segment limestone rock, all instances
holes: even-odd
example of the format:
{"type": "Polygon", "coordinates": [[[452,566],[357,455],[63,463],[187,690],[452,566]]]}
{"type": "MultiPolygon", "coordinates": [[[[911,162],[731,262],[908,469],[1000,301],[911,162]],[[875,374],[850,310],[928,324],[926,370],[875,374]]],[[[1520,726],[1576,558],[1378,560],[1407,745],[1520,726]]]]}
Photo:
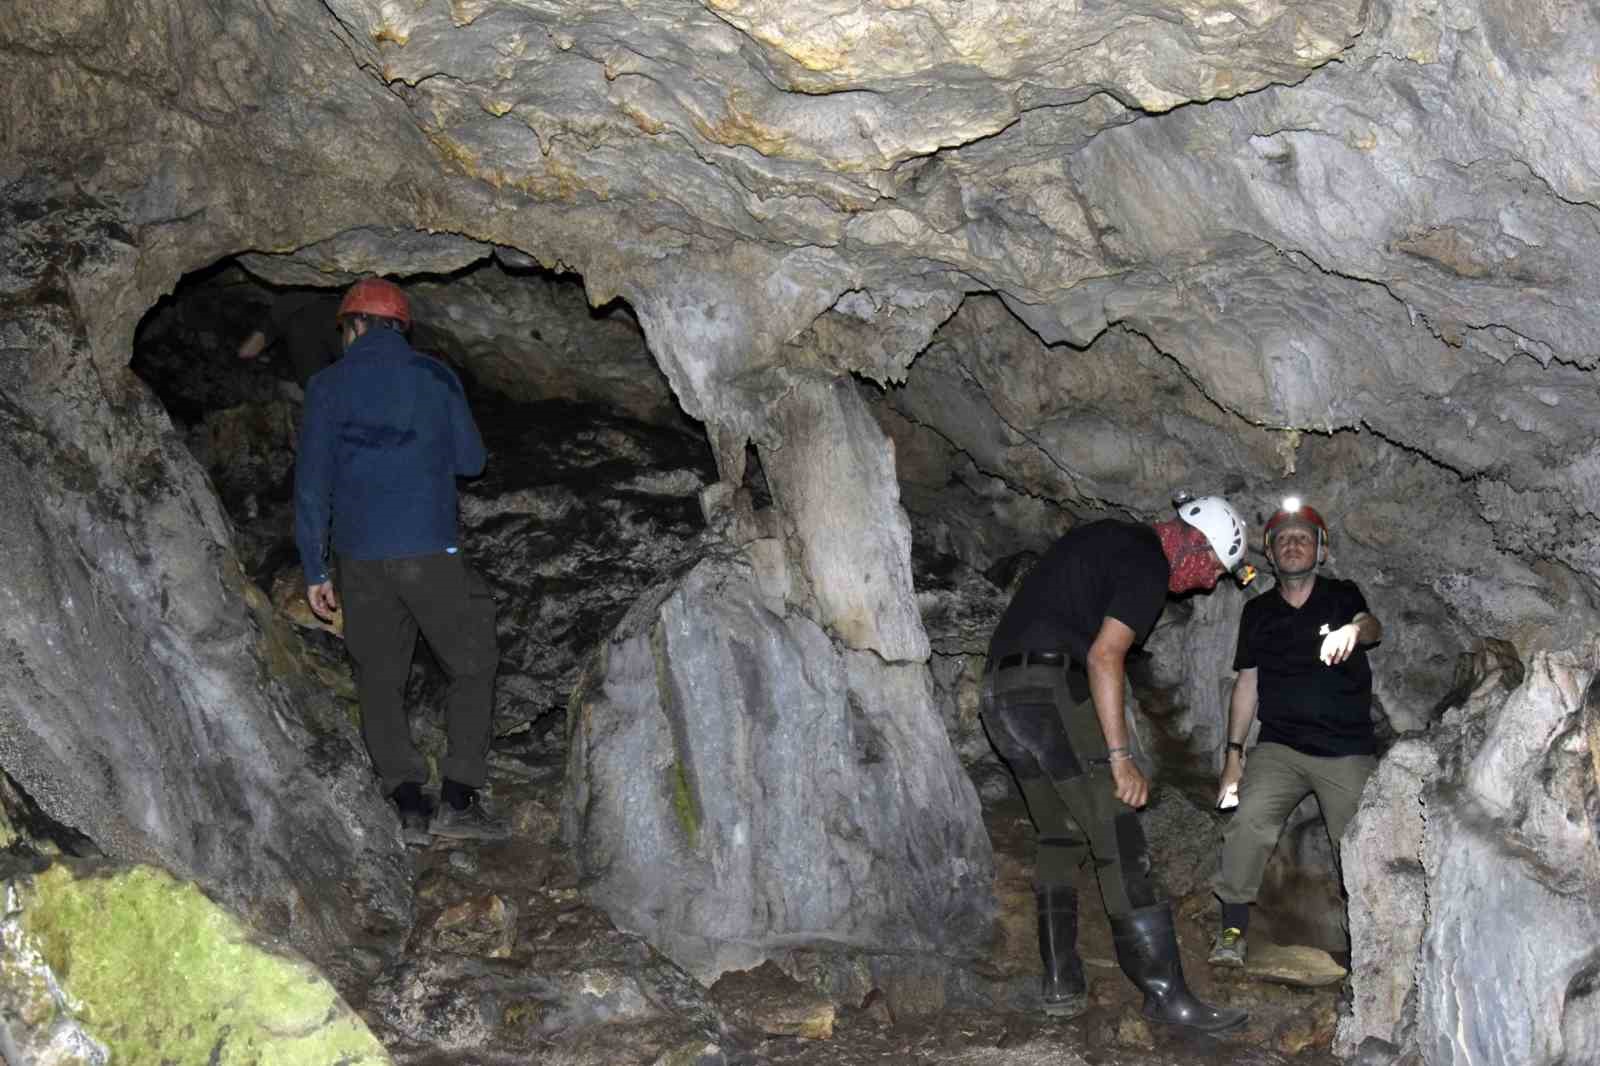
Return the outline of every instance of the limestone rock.
{"type": "Polygon", "coordinates": [[[836,1010],[829,999],[804,987],[769,961],[756,969],[724,973],[711,988],[710,993],[713,1000],[736,1025],[769,1036],[792,1036],[823,1041],[832,1035],[836,1010]]]}
{"type": "Polygon", "coordinates": [[[639,602],[619,627],[572,704],[564,830],[579,859],[590,897],[624,929],[637,932],[702,980],[757,965],[787,945],[834,942],[905,952],[973,953],[989,936],[992,858],[971,785],[962,774],[932,706],[926,667],[888,664],[869,654],[837,650],[816,624],[799,615],[779,616],[765,606],[746,563],[713,556],[639,602]]]}
{"type": "Polygon", "coordinates": [[[847,647],[872,651],[890,661],[925,662],[929,653],[928,639],[916,609],[910,566],[910,529],[898,502],[893,446],[870,417],[851,380],[843,379],[801,381],[780,406],[781,445],[762,447],[763,464],[779,508],[796,529],[807,582],[821,620],[847,647]]]}
{"type": "Polygon", "coordinates": [[[1352,902],[1354,1012],[1340,1024],[1337,1047],[1348,1056],[1370,1039],[1416,1049],[1428,1066],[1449,1066],[1492,1059],[1534,1064],[1583,1061],[1600,1054],[1600,1032],[1593,989],[1600,916],[1593,901],[1600,884],[1600,849],[1596,848],[1594,764],[1585,730],[1586,693],[1600,669],[1600,647],[1590,645],[1572,652],[1536,654],[1521,685],[1507,696],[1491,675],[1425,739],[1405,742],[1389,753],[1347,836],[1346,875],[1352,902]]]}
{"type": "MultiPolygon", "coordinates": [[[[88,327],[63,303],[31,297],[0,314],[0,347],[13,353],[0,364],[0,535],[8,549],[7,579],[0,587],[0,644],[13,668],[0,671],[0,763],[49,816],[87,836],[107,856],[157,865],[198,881],[257,926],[332,969],[348,965],[349,945],[398,936],[410,919],[410,885],[392,813],[373,787],[357,735],[340,708],[302,674],[275,672],[271,624],[253,611],[228,521],[207,478],[143,386],[124,369],[101,370],[84,338],[108,326],[88,327]]],[[[74,193],[48,198],[29,207],[14,199],[0,200],[7,240],[26,254],[8,264],[95,263],[106,269],[129,251],[94,200],[74,193]]]]}
{"type": "Polygon", "coordinates": [[[1245,970],[1254,978],[1302,987],[1320,987],[1342,981],[1349,972],[1323,950],[1303,945],[1282,945],[1273,943],[1260,937],[1252,936],[1249,941],[1245,970]]]}
{"type": "Polygon", "coordinates": [[[505,958],[510,956],[515,945],[518,910],[516,904],[495,893],[459,902],[447,908],[433,920],[428,934],[433,945],[439,949],[465,955],[475,955],[490,958],[505,958]]]}
{"type": "MultiPolygon", "coordinates": [[[[496,728],[502,734],[543,718],[530,742],[543,749],[547,730],[559,740],[563,714],[584,659],[646,589],[696,555],[704,526],[696,496],[717,475],[703,437],[681,426],[646,425],[607,409],[552,400],[528,404],[484,393],[473,394],[474,414],[485,437],[499,442],[483,476],[463,485],[460,508],[463,546],[496,595],[501,664],[496,686],[496,728]]],[[[443,677],[431,674],[419,703],[436,714],[443,677]]]]}
{"type": "Polygon", "coordinates": [[[375,1066],[391,1062],[389,1055],[329,984],[306,960],[259,943],[237,918],[205,897],[196,887],[153,868],[57,863],[38,873],[11,872],[4,880],[6,911],[0,926],[0,1001],[7,1054],[19,1053],[16,1063],[284,1062],[375,1066]]]}

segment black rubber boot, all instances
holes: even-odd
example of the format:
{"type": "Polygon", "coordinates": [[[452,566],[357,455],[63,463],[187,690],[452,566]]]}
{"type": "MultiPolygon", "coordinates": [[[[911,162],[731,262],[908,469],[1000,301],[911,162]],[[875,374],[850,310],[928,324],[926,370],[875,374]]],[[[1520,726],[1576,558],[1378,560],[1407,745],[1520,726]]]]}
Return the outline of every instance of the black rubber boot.
{"type": "Polygon", "coordinates": [[[1070,884],[1036,888],[1039,947],[1043,965],[1042,998],[1044,1012],[1053,1017],[1067,1019],[1082,1015],[1087,1008],[1086,984],[1081,960],[1076,949],[1078,917],[1078,897],[1076,888],[1070,884]]]}
{"type": "Polygon", "coordinates": [[[1195,998],[1187,988],[1183,974],[1170,903],[1163,903],[1134,910],[1125,916],[1110,918],[1118,961],[1125,974],[1145,995],[1142,1015],[1153,1021],[1185,1026],[1206,1032],[1219,1032],[1243,1023],[1249,1015],[1238,1008],[1214,1007],[1195,998]]]}

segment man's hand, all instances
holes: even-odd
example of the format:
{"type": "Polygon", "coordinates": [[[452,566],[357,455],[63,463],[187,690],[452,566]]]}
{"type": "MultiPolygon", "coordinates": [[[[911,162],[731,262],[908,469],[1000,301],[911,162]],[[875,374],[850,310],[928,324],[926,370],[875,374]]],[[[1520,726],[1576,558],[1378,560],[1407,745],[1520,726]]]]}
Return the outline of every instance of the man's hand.
{"type": "Polygon", "coordinates": [[[332,621],[333,614],[338,613],[339,607],[331,581],[325,581],[307,587],[307,600],[312,612],[325,621],[332,621]]]}
{"type": "Polygon", "coordinates": [[[258,330],[252,333],[240,346],[237,353],[239,359],[248,361],[256,359],[266,347],[267,338],[263,332],[258,330]]]}
{"type": "Polygon", "coordinates": [[[1217,806],[1221,806],[1230,789],[1236,788],[1242,778],[1243,772],[1242,758],[1235,752],[1229,751],[1221,774],[1219,778],[1219,789],[1217,801],[1217,806]]]}
{"type": "Polygon", "coordinates": [[[1122,802],[1133,808],[1142,808],[1147,801],[1149,794],[1149,783],[1132,758],[1112,759],[1110,766],[1115,786],[1115,795],[1122,802]]]}
{"type": "Polygon", "coordinates": [[[1320,657],[1325,665],[1337,665],[1347,660],[1357,646],[1359,635],[1359,625],[1353,622],[1325,634],[1320,649],[1320,657]]]}

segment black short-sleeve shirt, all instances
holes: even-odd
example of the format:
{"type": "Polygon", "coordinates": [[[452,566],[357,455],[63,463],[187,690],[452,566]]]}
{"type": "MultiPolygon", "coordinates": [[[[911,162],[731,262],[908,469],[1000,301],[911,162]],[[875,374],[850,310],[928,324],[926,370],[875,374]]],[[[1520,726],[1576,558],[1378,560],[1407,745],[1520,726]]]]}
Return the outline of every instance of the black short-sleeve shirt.
{"type": "Polygon", "coordinates": [[[996,628],[990,642],[990,662],[1001,656],[1024,651],[1068,651],[1078,662],[1086,662],[1088,650],[1106,617],[1113,617],[1131,627],[1140,643],[1146,639],[1164,607],[1170,568],[1156,532],[1148,526],[1112,520],[1102,520],[1075,528],[1057,540],[1023,581],[996,628]]]}
{"type": "Polygon", "coordinates": [[[1260,742],[1280,743],[1312,756],[1372,755],[1376,749],[1370,714],[1372,674],[1366,650],[1359,646],[1343,664],[1328,667],[1319,660],[1324,626],[1330,631],[1351,622],[1356,614],[1369,610],[1361,591],[1353,582],[1318,575],[1308,600],[1298,609],[1289,605],[1276,588],[1246,603],[1242,614],[1234,670],[1254,668],[1258,671],[1258,716],[1261,723],[1260,742]]]}

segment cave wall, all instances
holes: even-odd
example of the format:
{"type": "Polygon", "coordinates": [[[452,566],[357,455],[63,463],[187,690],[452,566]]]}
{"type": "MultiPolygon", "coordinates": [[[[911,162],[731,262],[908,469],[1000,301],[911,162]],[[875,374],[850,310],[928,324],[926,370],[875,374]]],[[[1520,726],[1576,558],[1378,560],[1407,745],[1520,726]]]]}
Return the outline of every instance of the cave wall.
{"type": "MultiPolygon", "coordinates": [[[[4,384],[16,536],[37,564],[6,593],[47,623],[82,624],[39,590],[109,580],[90,610],[97,639],[54,668],[42,626],[8,632],[28,672],[10,671],[3,690],[16,762],[39,767],[32,786],[62,818],[97,818],[113,848],[157,850],[178,868],[276,870],[273,849],[205,852],[139,804],[127,782],[57,789],[80,765],[16,724],[64,708],[84,751],[110,741],[82,693],[100,654],[145,634],[162,651],[150,676],[107,680],[174,757],[222,729],[216,752],[301,748],[284,700],[250,681],[264,655],[228,577],[232,551],[209,499],[125,368],[137,319],[187,272],[236,253],[268,280],[340,284],[360,273],[447,274],[505,248],[582,277],[591,305],[628,301],[682,410],[705,422],[726,478],[746,440],[779,449],[800,388],[847,373],[894,388],[877,402],[912,525],[979,568],[1091,514],[1159,515],[1175,482],[1234,493],[1259,515],[1289,486],[1338,514],[1337,567],[1362,581],[1390,628],[1379,670],[1383,704],[1413,723],[1440,686],[1439,658],[1490,634],[1530,649],[1570,646],[1594,626],[1600,567],[1596,230],[1600,224],[1600,95],[1593,91],[1600,11],[1554,0],[1326,0],[1316,3],[1062,5],[1044,0],[865,7],[744,0],[541,8],[473,0],[296,2],[214,9],[176,3],[24,0],[0,8],[0,195],[7,309],[4,384]],[[43,454],[77,455],[128,513],[116,537],[86,511],[94,486],[63,493],[43,454]],[[138,462],[153,456],[167,491],[150,494],[138,462]],[[51,694],[52,668],[76,681],[51,694]]],[[[369,797],[315,816],[347,833],[381,815],[369,797]]],[[[1194,709],[1217,698],[1215,669],[1178,679],[1194,709]]],[[[378,854],[372,897],[401,906],[378,854]]],[[[1176,645],[1216,650],[1218,634],[1174,635],[1176,645]]],[[[300,816],[273,805],[269,841],[300,816]]],[[[200,773],[220,790],[226,755],[200,773]]]]}
{"type": "Polygon", "coordinates": [[[48,816],[78,832],[99,853],[159,865],[190,878],[337,973],[350,964],[349,945],[383,941],[404,932],[411,909],[410,877],[386,810],[375,798],[353,726],[330,703],[284,668],[285,643],[264,600],[251,595],[214,489],[149,392],[125,367],[97,363],[81,298],[136,257],[126,233],[98,203],[66,192],[42,202],[15,198],[0,205],[8,248],[0,275],[0,419],[0,513],[8,556],[0,650],[7,665],[0,687],[0,764],[48,816]]]}

